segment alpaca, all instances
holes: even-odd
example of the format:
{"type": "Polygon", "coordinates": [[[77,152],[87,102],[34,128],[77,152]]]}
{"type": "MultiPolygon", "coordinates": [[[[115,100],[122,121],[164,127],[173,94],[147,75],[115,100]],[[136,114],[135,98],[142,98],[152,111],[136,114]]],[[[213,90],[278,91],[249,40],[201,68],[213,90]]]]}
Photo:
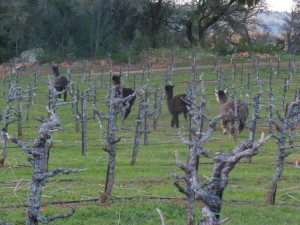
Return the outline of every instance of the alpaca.
{"type": "MultiPolygon", "coordinates": [[[[55,80],[55,89],[59,92],[64,91],[65,89],[64,96],[64,101],[66,101],[67,95],[67,90],[66,90],[69,83],[68,79],[64,76],[61,76],[59,71],[58,66],[52,66],[52,70],[54,75],[55,75],[56,79],[55,80]]],[[[61,94],[58,95],[59,99],[61,98],[61,94]]]]}
{"type": "Polygon", "coordinates": [[[170,84],[165,86],[165,89],[167,97],[167,103],[168,109],[170,113],[172,116],[171,123],[171,127],[174,127],[174,124],[178,129],[179,127],[179,122],[178,115],[181,113],[185,114],[184,115],[184,117],[187,121],[188,107],[187,109],[188,104],[184,99],[186,96],[186,94],[180,94],[173,97],[173,89],[175,85],[170,85],[170,84]]]}
{"type": "MultiPolygon", "coordinates": [[[[235,120],[234,115],[235,110],[234,105],[234,101],[232,100],[228,100],[227,97],[227,90],[223,91],[224,90],[221,90],[215,93],[217,101],[221,104],[221,113],[226,113],[226,116],[222,119],[221,123],[222,131],[223,129],[223,134],[226,134],[226,128],[228,123],[230,123],[230,132],[231,136],[233,136],[235,141],[237,141],[236,132],[234,125],[235,120]]],[[[248,108],[246,104],[240,100],[237,100],[237,108],[238,106],[237,113],[237,120],[239,121],[238,132],[239,133],[243,130],[245,126],[245,122],[248,116],[249,112],[248,108]]]]}
{"type": "Polygon", "coordinates": [[[295,166],[296,168],[300,168],[300,159],[296,160],[295,166]]]}
{"type": "MultiPolygon", "coordinates": [[[[120,80],[120,76],[114,75],[113,74],[112,80],[113,82],[116,87],[116,97],[122,95],[122,98],[125,98],[134,93],[134,90],[131,88],[126,87],[122,87],[122,89],[121,90],[120,80]]],[[[135,101],[136,97],[137,96],[133,96],[131,99],[127,100],[123,103],[123,107],[126,107],[126,110],[124,116],[124,120],[127,118],[131,111],[131,109],[135,101]],[[128,104],[129,102],[129,106],[128,104]]]]}

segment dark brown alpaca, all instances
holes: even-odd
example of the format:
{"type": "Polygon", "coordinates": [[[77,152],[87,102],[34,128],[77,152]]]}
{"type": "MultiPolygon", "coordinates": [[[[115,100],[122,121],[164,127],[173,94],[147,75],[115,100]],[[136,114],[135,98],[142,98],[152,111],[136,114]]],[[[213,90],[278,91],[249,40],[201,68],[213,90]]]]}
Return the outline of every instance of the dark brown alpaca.
{"type": "MultiPolygon", "coordinates": [[[[134,93],[134,90],[132,88],[124,87],[121,88],[120,81],[120,76],[114,75],[113,74],[112,80],[114,84],[116,87],[116,96],[121,96],[122,94],[122,98],[125,98],[134,93]]],[[[136,97],[137,96],[133,96],[132,98],[124,102],[123,105],[124,107],[127,107],[124,117],[123,119],[125,120],[127,118],[131,111],[131,109],[135,101],[136,97]],[[128,107],[127,106],[129,102],[129,106],[128,107]]]]}
{"type": "MultiPolygon", "coordinates": [[[[235,119],[234,115],[235,111],[234,102],[233,100],[228,100],[227,97],[227,90],[223,91],[224,90],[221,90],[216,93],[215,93],[217,101],[221,104],[221,113],[226,113],[226,116],[222,119],[221,124],[223,132],[223,134],[226,134],[226,129],[228,122],[230,125],[230,135],[233,136],[235,141],[237,141],[236,130],[234,125],[235,119]]],[[[246,120],[248,116],[249,112],[248,108],[246,104],[240,100],[237,100],[237,120],[239,121],[238,132],[239,133],[244,129],[246,120]]]]}
{"type": "Polygon", "coordinates": [[[178,117],[180,113],[184,113],[184,117],[187,121],[188,108],[186,107],[188,106],[187,102],[183,100],[186,96],[186,94],[180,94],[173,97],[173,93],[174,85],[166,85],[165,88],[166,93],[167,97],[167,103],[168,109],[170,113],[172,116],[171,123],[171,127],[174,127],[174,124],[178,129],[179,127],[179,121],[178,117]]]}
{"type": "MultiPolygon", "coordinates": [[[[54,75],[55,75],[56,79],[55,80],[55,89],[60,92],[61,91],[62,91],[66,90],[69,83],[68,79],[64,76],[61,76],[59,72],[58,66],[52,66],[52,70],[54,75]]],[[[66,101],[67,95],[67,91],[65,91],[64,94],[64,101],[66,101]]],[[[58,96],[60,100],[61,96],[61,95],[59,94],[58,96]]]]}

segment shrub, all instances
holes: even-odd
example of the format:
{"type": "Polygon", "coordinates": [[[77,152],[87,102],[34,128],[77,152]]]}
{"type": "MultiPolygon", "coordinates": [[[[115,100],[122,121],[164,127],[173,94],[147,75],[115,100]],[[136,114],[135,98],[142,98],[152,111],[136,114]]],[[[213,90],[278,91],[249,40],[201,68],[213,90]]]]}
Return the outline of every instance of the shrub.
{"type": "Polygon", "coordinates": [[[60,51],[51,49],[46,49],[44,54],[40,56],[37,58],[38,60],[41,64],[46,63],[53,62],[51,61],[60,62],[64,61],[65,58],[66,60],[66,55],[62,54],[60,51]]]}

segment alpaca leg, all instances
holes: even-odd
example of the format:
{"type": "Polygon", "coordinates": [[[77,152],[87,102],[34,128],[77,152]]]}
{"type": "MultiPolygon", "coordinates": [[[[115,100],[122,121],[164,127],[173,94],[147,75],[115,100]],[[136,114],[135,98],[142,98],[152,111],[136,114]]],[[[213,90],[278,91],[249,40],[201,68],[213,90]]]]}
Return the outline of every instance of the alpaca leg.
{"type": "Polygon", "coordinates": [[[187,122],[188,115],[188,111],[186,110],[182,113],[184,113],[184,117],[187,122]]]}
{"type": "Polygon", "coordinates": [[[239,133],[243,130],[245,126],[245,122],[241,120],[239,122],[238,133],[239,133]]]}
{"type": "Polygon", "coordinates": [[[171,127],[174,127],[175,123],[174,116],[172,116],[171,123],[171,127]]]}
{"type": "Polygon", "coordinates": [[[130,102],[129,101],[125,101],[123,104],[123,109],[122,110],[126,111],[122,113],[122,117],[123,121],[127,118],[131,110],[130,108],[131,108],[130,102]]]}
{"type": "Polygon", "coordinates": [[[230,134],[234,139],[236,143],[237,141],[237,139],[236,130],[234,126],[234,122],[230,122],[230,134]]]}
{"type": "Polygon", "coordinates": [[[224,120],[222,120],[221,123],[222,130],[224,135],[228,132],[226,130],[226,126],[227,122],[224,120]]]}
{"type": "Polygon", "coordinates": [[[179,121],[178,114],[174,116],[175,118],[174,117],[176,128],[179,128],[179,121]]]}
{"type": "MultiPolygon", "coordinates": [[[[124,120],[127,118],[131,111],[131,109],[135,100],[135,97],[131,99],[123,104],[124,107],[128,107],[126,110],[124,117],[124,120]]],[[[124,97],[126,97],[125,95],[124,97]]]]}
{"type": "Polygon", "coordinates": [[[64,101],[66,101],[67,95],[67,91],[65,91],[64,94],[64,101]]]}
{"type": "Polygon", "coordinates": [[[124,116],[124,120],[127,118],[131,111],[131,105],[128,109],[127,108],[124,116]]]}

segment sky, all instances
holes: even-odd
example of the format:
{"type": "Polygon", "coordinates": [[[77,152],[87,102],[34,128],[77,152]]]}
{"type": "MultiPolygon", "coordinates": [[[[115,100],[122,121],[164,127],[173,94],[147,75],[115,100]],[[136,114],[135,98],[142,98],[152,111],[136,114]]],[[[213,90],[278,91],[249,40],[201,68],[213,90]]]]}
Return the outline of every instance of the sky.
{"type": "Polygon", "coordinates": [[[291,10],[293,0],[266,0],[268,5],[269,5],[269,9],[273,11],[277,11],[286,12],[284,11],[290,12],[291,10]]]}

